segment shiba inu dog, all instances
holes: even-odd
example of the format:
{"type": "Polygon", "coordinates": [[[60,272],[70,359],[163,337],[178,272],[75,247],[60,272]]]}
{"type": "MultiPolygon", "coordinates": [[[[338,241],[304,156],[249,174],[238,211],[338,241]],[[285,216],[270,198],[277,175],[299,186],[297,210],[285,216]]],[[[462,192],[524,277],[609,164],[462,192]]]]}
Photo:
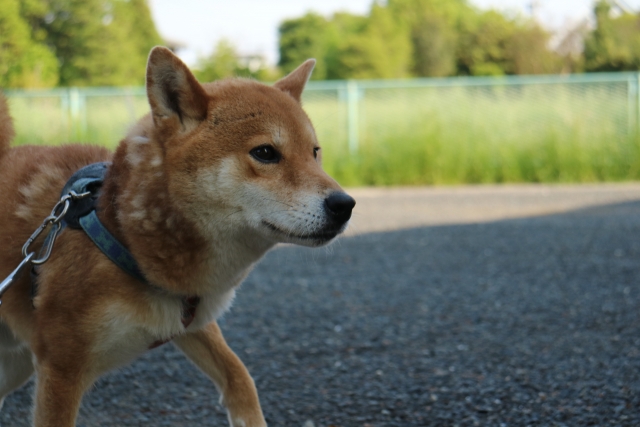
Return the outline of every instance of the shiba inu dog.
{"type": "MultiPolygon", "coordinates": [[[[37,275],[22,274],[4,293],[0,310],[0,400],[36,372],[34,422],[36,426],[74,426],[83,393],[104,372],[127,363],[150,348],[171,340],[214,382],[227,409],[231,426],[266,426],[253,381],[244,365],[226,344],[215,319],[229,307],[237,287],[260,258],[279,241],[315,247],[326,244],[345,229],[355,203],[321,168],[322,154],[312,125],[299,100],[316,62],[309,60],[271,87],[246,79],[231,79],[201,85],[183,63],[166,48],[156,47],[150,53],[147,69],[147,91],[151,112],[133,127],[113,154],[104,148],[86,145],[8,147],[14,132],[5,101],[0,99],[0,277],[7,277],[24,258],[20,248],[50,214],[69,178],[86,165],[102,162],[106,173],[95,198],[94,216],[137,264],[138,277],[117,264],[86,228],[65,227],[59,233],[47,262],[35,267],[37,275]]],[[[43,237],[38,237],[27,250],[43,246],[43,237]]]]}

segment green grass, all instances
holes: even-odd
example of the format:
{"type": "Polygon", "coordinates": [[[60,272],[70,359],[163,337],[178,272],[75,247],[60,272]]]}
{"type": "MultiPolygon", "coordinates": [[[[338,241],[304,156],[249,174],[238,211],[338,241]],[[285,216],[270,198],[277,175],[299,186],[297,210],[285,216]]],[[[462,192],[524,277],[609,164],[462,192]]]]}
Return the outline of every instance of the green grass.
{"type": "MultiPolygon", "coordinates": [[[[527,182],[588,182],[634,180],[640,178],[640,139],[630,126],[627,95],[624,87],[610,85],[606,87],[554,86],[467,88],[425,88],[406,90],[369,90],[360,102],[360,146],[357,153],[348,153],[345,131],[341,134],[335,130],[346,126],[338,122],[334,127],[324,125],[322,119],[316,123],[320,140],[324,142],[325,169],[344,185],[404,185],[527,182]]],[[[305,104],[311,115],[323,117],[322,110],[339,111],[338,100],[332,106],[325,100],[305,104]]]]}
{"type": "Polygon", "coordinates": [[[16,134],[15,144],[59,144],[73,142],[100,144],[114,149],[124,136],[131,125],[148,111],[148,105],[145,97],[135,96],[88,97],[84,106],[74,119],[69,112],[64,100],[57,97],[27,97],[11,96],[9,100],[11,112],[15,122],[16,134]]]}
{"type": "MultiPolygon", "coordinates": [[[[347,105],[335,90],[310,90],[305,93],[304,106],[315,125],[323,150],[325,169],[341,183],[348,186],[528,182],[590,182],[632,180],[640,179],[640,140],[635,129],[635,111],[630,112],[625,83],[597,84],[459,87],[426,87],[407,89],[367,89],[359,101],[359,150],[350,153],[347,141],[347,105]]],[[[55,97],[28,98],[12,96],[10,102],[18,133],[17,143],[35,143],[54,144],[72,141],[95,143],[115,147],[130,125],[149,109],[143,96],[112,96],[88,97],[84,108],[73,120],[60,99],[55,97]]]]}

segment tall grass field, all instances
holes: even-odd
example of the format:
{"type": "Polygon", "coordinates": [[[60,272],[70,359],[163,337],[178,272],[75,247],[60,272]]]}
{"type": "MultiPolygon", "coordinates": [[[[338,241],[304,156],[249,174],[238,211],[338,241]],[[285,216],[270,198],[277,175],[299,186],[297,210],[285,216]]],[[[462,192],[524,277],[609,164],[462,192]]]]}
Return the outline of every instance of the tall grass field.
{"type": "MultiPolygon", "coordinates": [[[[640,158],[638,76],[633,74],[496,79],[452,79],[393,82],[358,82],[356,91],[347,92],[345,82],[310,83],[304,95],[303,106],[313,121],[322,148],[324,168],[342,184],[350,186],[526,182],[588,182],[633,180],[640,179],[640,158]]],[[[92,143],[115,147],[133,122],[148,111],[144,89],[92,89],[43,93],[8,92],[17,131],[16,143],[57,144],[68,142],[92,143]]]]}

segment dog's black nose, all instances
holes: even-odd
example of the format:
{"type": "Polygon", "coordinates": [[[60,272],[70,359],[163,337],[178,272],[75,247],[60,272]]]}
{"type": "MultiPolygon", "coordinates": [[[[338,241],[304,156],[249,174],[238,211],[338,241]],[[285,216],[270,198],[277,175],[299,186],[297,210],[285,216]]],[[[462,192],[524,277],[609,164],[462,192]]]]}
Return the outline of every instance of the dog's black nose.
{"type": "Polygon", "coordinates": [[[325,210],[330,217],[336,221],[345,222],[351,217],[352,210],[356,203],[354,199],[345,193],[341,192],[334,192],[325,199],[325,210]]]}

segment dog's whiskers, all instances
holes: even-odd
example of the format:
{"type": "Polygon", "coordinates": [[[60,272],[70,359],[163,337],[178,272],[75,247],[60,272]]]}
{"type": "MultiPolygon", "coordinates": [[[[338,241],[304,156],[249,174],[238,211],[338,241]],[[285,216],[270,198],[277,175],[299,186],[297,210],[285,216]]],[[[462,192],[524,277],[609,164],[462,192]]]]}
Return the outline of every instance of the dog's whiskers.
{"type": "Polygon", "coordinates": [[[283,204],[293,209],[295,209],[297,208],[293,205],[275,199],[271,199],[269,198],[263,197],[264,200],[270,201],[283,204]]]}

